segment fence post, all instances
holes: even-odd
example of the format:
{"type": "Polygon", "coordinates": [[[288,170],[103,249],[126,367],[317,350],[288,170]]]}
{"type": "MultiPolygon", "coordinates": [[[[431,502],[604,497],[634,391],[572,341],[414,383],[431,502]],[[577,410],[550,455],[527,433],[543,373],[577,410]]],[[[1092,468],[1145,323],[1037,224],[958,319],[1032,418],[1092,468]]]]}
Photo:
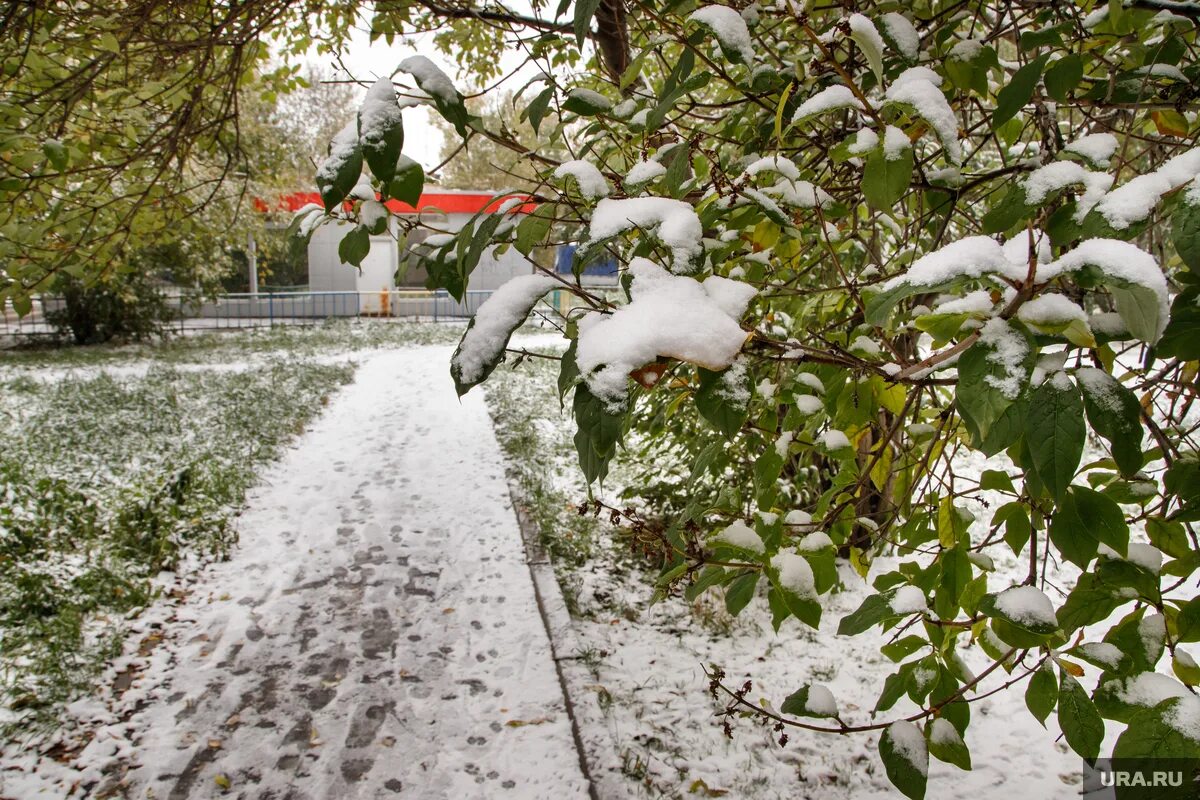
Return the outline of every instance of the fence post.
{"type": "Polygon", "coordinates": [[[274,318],[273,307],[273,301],[274,293],[272,290],[268,290],[269,314],[269,327],[273,327],[274,318]]]}

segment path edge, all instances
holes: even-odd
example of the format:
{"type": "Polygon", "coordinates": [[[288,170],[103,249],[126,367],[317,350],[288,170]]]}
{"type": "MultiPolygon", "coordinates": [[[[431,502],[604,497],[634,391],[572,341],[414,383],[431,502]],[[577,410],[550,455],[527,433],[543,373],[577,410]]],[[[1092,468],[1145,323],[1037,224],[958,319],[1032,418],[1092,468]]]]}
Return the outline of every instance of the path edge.
{"type": "Polygon", "coordinates": [[[571,658],[579,650],[571,617],[551,562],[541,544],[538,526],[529,513],[510,472],[505,470],[511,504],[519,528],[537,605],[550,646],[552,659],[568,717],[581,771],[587,783],[589,800],[600,800],[566,675],[563,668],[563,661],[571,658]]]}

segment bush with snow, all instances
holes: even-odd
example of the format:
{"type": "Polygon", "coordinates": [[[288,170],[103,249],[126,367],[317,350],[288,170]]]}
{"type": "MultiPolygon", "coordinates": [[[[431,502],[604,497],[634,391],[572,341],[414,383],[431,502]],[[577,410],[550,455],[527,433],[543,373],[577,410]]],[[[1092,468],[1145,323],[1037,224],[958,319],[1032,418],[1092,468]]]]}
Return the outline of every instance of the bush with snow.
{"type": "MultiPolygon", "coordinates": [[[[714,694],[773,725],[842,734],[875,730],[888,777],[909,797],[924,796],[931,757],[969,769],[973,701],[1007,682],[1021,689],[1039,721],[1056,712],[1068,745],[1087,759],[1099,756],[1106,725],[1125,726],[1116,753],[1198,757],[1200,742],[1190,690],[1200,675],[1184,645],[1200,640],[1200,606],[1190,581],[1200,563],[1194,521],[1200,518],[1200,458],[1193,407],[1200,347],[1200,150],[1187,146],[1197,123],[1176,109],[1197,76],[1194,17],[1112,4],[1085,19],[1075,4],[1014,5],[982,2],[954,15],[919,4],[903,11],[846,13],[839,6],[667,9],[650,26],[630,8],[634,58],[623,68],[562,76],[549,67],[523,116],[536,129],[553,100],[565,111],[550,136],[570,138],[586,158],[543,167],[533,214],[482,214],[458,236],[439,241],[429,259],[431,284],[460,295],[483,247],[576,242],[579,268],[603,253],[619,259],[623,292],[599,295],[568,274],[558,288],[575,298],[562,320],[561,397],[575,414],[579,463],[597,493],[622,441],[689,455],[692,474],[645,487],[640,501],[667,520],[658,528],[636,527],[640,550],[657,554],[659,593],[720,591],[731,614],[763,601],[782,624],[819,625],[827,596],[841,581],[870,581],[875,591],[837,626],[845,636],[889,632],[881,651],[897,665],[872,714],[840,708],[824,686],[806,686],[777,712],[714,679],[714,694]],[[1028,575],[1015,587],[991,574],[1004,550],[1029,563],[1028,575]],[[977,646],[991,663],[972,674],[960,653],[977,646]],[[955,473],[956,459],[973,457],[988,464],[973,474],[955,473]]],[[[465,392],[504,359],[508,336],[551,283],[524,278],[483,305],[454,358],[454,377],[465,392]]],[[[335,141],[322,191],[355,184],[343,174],[361,160],[349,133],[335,141]]],[[[460,95],[437,77],[408,69],[452,123],[460,95]]],[[[581,40],[591,29],[591,7],[578,6],[574,29],[581,40]]],[[[379,194],[394,196],[393,184],[376,175],[379,194]]]]}

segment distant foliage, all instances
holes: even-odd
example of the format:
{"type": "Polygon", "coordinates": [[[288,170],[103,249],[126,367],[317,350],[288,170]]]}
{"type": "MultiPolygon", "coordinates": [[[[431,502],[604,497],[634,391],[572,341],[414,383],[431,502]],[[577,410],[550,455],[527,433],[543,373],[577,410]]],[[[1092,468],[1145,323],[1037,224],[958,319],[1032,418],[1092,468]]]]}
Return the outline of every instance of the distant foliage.
{"type": "MultiPolygon", "coordinates": [[[[924,796],[930,756],[968,769],[972,702],[1009,675],[1039,721],[1056,712],[1068,745],[1085,758],[1098,757],[1106,724],[1123,726],[1116,755],[1200,756],[1200,669],[1180,645],[1200,639],[1195,520],[1200,519],[1200,467],[1195,418],[1200,250],[1200,149],[1192,149],[1199,70],[1194,9],[1156,2],[1091,4],[942,3],[926,1],[804,11],[792,6],[628,7],[628,63],[597,39],[603,57],[575,75],[551,67],[517,93],[528,99],[520,118],[535,130],[556,110],[548,138],[575,137],[580,158],[567,162],[534,152],[543,165],[527,188],[534,212],[482,214],[456,236],[431,237],[423,247],[431,284],[460,296],[484,248],[574,242],[579,266],[604,253],[621,262],[624,296],[614,302],[567,278],[522,279],[481,308],[450,366],[461,393],[484,379],[504,356],[508,335],[551,288],[572,292],[580,306],[560,322],[567,341],[559,389],[575,414],[580,465],[589,481],[601,481],[624,441],[690,454],[694,467],[681,483],[648,476],[642,511],[612,508],[610,515],[660,561],[659,594],[722,591],[732,614],[765,595],[778,627],[789,616],[816,627],[843,560],[877,591],[838,625],[844,636],[887,632],[881,652],[897,664],[868,720],[845,718],[823,685],[804,686],[770,710],[711,674],[730,721],[748,713],[774,725],[835,733],[877,730],[886,774],[910,798],[924,796]],[[995,580],[992,554],[1001,547],[1029,560],[1028,576],[1016,587],[995,580]],[[959,654],[970,645],[989,653],[992,665],[973,675],[959,654]],[[895,568],[872,569],[880,554],[896,555],[895,568]],[[894,710],[905,695],[919,711],[894,710]]],[[[300,217],[305,232],[337,215],[366,224],[377,192],[396,195],[386,182],[361,179],[356,137],[344,135],[331,150],[324,206],[300,217]]],[[[461,95],[427,73],[416,77],[437,110],[462,131],[461,95]]],[[[572,26],[577,42],[606,31],[595,4],[578,4],[572,26]]],[[[577,46],[565,33],[539,37],[544,54],[577,46]]],[[[504,142],[505,134],[469,117],[467,134],[504,142]]]]}

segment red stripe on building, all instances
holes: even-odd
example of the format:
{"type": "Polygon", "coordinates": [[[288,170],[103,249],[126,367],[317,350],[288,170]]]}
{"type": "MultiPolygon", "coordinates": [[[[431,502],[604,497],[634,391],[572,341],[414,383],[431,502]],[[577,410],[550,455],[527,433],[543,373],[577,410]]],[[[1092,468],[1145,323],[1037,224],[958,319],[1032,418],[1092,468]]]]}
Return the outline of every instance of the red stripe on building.
{"type": "MultiPolygon", "coordinates": [[[[386,201],[386,205],[391,212],[399,214],[410,214],[427,211],[439,211],[449,214],[469,213],[474,214],[482,211],[495,212],[504,200],[493,201],[494,195],[487,193],[453,192],[426,192],[421,195],[415,208],[411,205],[393,199],[386,201]]],[[[319,194],[315,192],[299,192],[280,196],[276,202],[275,209],[294,212],[309,204],[322,205],[319,194]]],[[[511,210],[520,213],[530,213],[537,205],[533,203],[524,203],[511,210]]],[[[271,209],[267,202],[259,198],[254,198],[255,209],[265,212],[271,209]]]]}

